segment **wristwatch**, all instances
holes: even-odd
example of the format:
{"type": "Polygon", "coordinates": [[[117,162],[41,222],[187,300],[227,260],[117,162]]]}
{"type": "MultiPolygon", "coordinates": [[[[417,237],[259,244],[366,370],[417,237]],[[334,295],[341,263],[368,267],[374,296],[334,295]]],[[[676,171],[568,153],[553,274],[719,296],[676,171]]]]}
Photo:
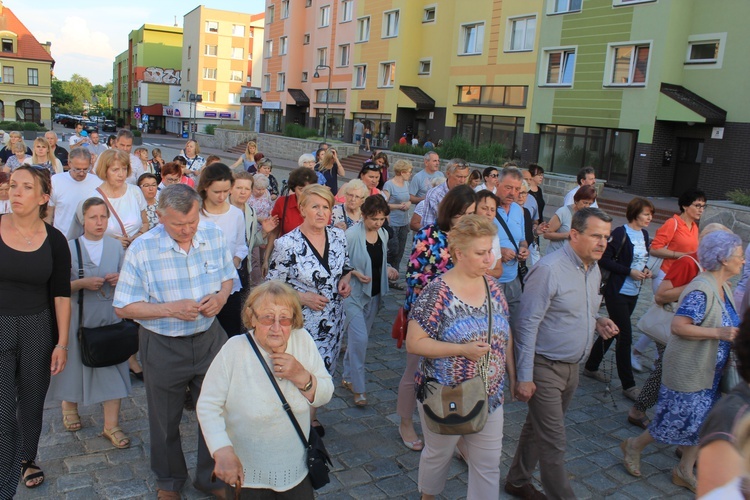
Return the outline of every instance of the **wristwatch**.
{"type": "Polygon", "coordinates": [[[313,380],[312,373],[308,382],[304,387],[299,389],[302,393],[309,391],[313,386],[313,380]]]}

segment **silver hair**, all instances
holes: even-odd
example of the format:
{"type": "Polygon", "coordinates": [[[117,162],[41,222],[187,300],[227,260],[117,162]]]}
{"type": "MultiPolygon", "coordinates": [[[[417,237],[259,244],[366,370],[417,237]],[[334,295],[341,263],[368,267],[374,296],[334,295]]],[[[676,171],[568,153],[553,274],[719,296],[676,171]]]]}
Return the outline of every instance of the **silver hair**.
{"type": "Polygon", "coordinates": [[[503,168],[499,176],[499,180],[501,181],[507,176],[512,176],[516,180],[523,181],[523,176],[521,170],[517,167],[513,166],[509,166],[503,168]]]}
{"type": "Polygon", "coordinates": [[[357,190],[365,196],[369,195],[369,191],[365,184],[359,179],[353,179],[347,183],[344,187],[344,193],[342,194],[347,194],[353,190],[357,190]]]}
{"type": "Polygon", "coordinates": [[[425,153],[424,158],[425,161],[428,161],[432,155],[439,156],[437,152],[433,151],[427,151],[429,152],[425,153]]]}
{"type": "Polygon", "coordinates": [[[197,191],[185,184],[173,184],[166,187],[160,191],[157,212],[163,214],[169,208],[186,215],[194,208],[196,202],[200,208],[202,205],[202,200],[197,191]]]}
{"type": "Polygon", "coordinates": [[[299,167],[303,167],[305,162],[311,161],[315,162],[316,160],[314,155],[307,153],[301,155],[298,160],[298,165],[299,167]]]}
{"type": "Polygon", "coordinates": [[[723,231],[716,231],[706,235],[701,239],[698,250],[698,257],[699,261],[706,271],[715,271],[721,268],[722,264],[730,258],[734,254],[735,249],[742,246],[742,241],[740,237],[732,233],[728,233],[723,231]]]}
{"type": "Polygon", "coordinates": [[[83,158],[86,162],[90,164],[92,156],[88,148],[83,147],[79,147],[70,151],[69,157],[69,161],[78,158],[83,158]]]}
{"type": "Polygon", "coordinates": [[[253,177],[254,187],[261,189],[267,189],[269,185],[269,179],[265,174],[256,173],[253,177]]]}
{"type": "Polygon", "coordinates": [[[458,170],[469,169],[470,165],[465,160],[458,158],[454,158],[449,161],[446,167],[445,174],[451,174],[458,170]]]}

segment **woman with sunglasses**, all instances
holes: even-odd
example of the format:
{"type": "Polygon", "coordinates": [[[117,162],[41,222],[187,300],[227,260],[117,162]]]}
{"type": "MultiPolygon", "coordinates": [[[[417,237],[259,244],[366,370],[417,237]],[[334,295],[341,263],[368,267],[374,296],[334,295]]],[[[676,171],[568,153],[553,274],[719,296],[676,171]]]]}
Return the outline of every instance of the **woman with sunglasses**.
{"type": "Polygon", "coordinates": [[[358,176],[358,177],[365,185],[369,191],[369,195],[380,194],[380,190],[378,187],[381,177],[381,171],[382,167],[370,160],[366,160],[358,176]]]}

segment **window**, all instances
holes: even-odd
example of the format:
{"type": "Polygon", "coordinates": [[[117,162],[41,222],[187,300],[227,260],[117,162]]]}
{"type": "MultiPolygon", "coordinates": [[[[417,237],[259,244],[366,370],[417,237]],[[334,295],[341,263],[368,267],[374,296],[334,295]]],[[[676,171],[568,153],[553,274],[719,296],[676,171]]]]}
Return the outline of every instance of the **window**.
{"type": "Polygon", "coordinates": [[[206,32],[217,33],[218,31],[218,22],[214,21],[206,21],[205,24],[205,30],[206,32]]]}
{"type": "Polygon", "coordinates": [[[503,157],[514,159],[520,158],[523,130],[525,121],[524,117],[476,115],[456,114],[456,134],[471,144],[476,147],[489,144],[502,146],[503,150],[503,157]]]}
{"type": "Polygon", "coordinates": [[[379,87],[392,87],[394,86],[396,71],[396,64],[397,63],[393,62],[380,63],[380,70],[379,87]]]}
{"type": "Polygon", "coordinates": [[[357,25],[356,42],[364,42],[369,40],[370,30],[370,17],[364,17],[357,20],[357,25]]]}
{"type": "Polygon", "coordinates": [[[421,75],[430,75],[431,71],[431,60],[427,59],[425,60],[420,60],[419,63],[419,69],[418,74],[421,75]]]}
{"type": "Polygon", "coordinates": [[[231,50],[231,58],[236,59],[243,59],[244,57],[244,49],[241,47],[232,47],[231,50]]]}
{"type": "Polygon", "coordinates": [[[522,108],[526,107],[528,88],[527,86],[458,86],[458,100],[457,105],[462,106],[508,107],[513,107],[522,108]]]}
{"type": "Polygon", "coordinates": [[[714,63],[718,62],[720,44],[719,40],[701,40],[699,41],[693,41],[688,43],[687,63],[695,64],[714,63]]]}
{"type": "Polygon", "coordinates": [[[518,18],[509,20],[510,28],[510,38],[508,46],[508,51],[529,51],[533,50],[534,46],[536,27],[536,17],[528,17],[524,18],[518,18]]]}
{"type": "Polygon", "coordinates": [[[308,80],[308,72],[302,72],[301,79],[302,82],[307,82],[308,80]]]}
{"type": "Polygon", "coordinates": [[[241,70],[231,70],[230,75],[230,81],[238,82],[242,82],[243,80],[243,71],[241,70]]]}
{"type": "Polygon", "coordinates": [[[646,81],[647,72],[650,48],[649,45],[627,45],[623,46],[614,46],[609,48],[609,55],[611,66],[610,81],[605,81],[605,85],[630,86],[645,85],[646,81]]]}
{"type": "Polygon", "coordinates": [[[218,47],[217,45],[205,45],[205,53],[203,53],[207,56],[216,56],[218,47]]]}
{"type": "Polygon", "coordinates": [[[565,49],[563,50],[554,50],[546,52],[546,67],[545,78],[542,84],[549,85],[572,85],[575,67],[576,54],[575,49],[565,49]]]}
{"type": "Polygon", "coordinates": [[[240,102],[240,94],[238,93],[229,93],[228,96],[228,100],[229,104],[239,104],[240,102]]]}
{"type": "Polygon", "coordinates": [[[249,27],[248,36],[250,39],[254,38],[254,27],[250,26],[252,27],[249,27]]]}
{"type": "Polygon", "coordinates": [[[550,0],[549,4],[552,9],[553,10],[549,13],[556,14],[571,12],[576,12],[581,10],[582,0],[550,0]]]}
{"type": "Polygon", "coordinates": [[[203,73],[203,77],[204,79],[208,79],[215,80],[217,75],[217,69],[215,68],[204,68],[203,73]]]}
{"type": "Polygon", "coordinates": [[[353,0],[343,0],[341,4],[341,13],[342,11],[341,18],[342,16],[341,22],[348,22],[352,20],[353,12],[353,0]]]}
{"type": "Polygon", "coordinates": [[[233,25],[232,28],[232,35],[235,36],[244,37],[245,30],[245,26],[243,25],[233,25]]]}
{"type": "Polygon", "coordinates": [[[274,22],[275,8],[274,4],[267,7],[266,21],[267,25],[274,22]]]}
{"type": "Polygon", "coordinates": [[[281,3],[281,8],[280,19],[285,19],[289,17],[289,0],[282,0],[281,3]]]}
{"type": "Polygon", "coordinates": [[[399,20],[399,10],[395,10],[383,13],[383,22],[382,37],[385,38],[394,37],[398,36],[399,20]]]}
{"type": "Polygon", "coordinates": [[[312,0],[306,0],[305,3],[305,7],[307,8],[312,6],[312,0]]]}
{"type": "Polygon", "coordinates": [[[303,45],[308,45],[310,42],[310,35],[311,34],[307,33],[303,35],[303,45]]]}
{"type": "Polygon", "coordinates": [[[422,22],[425,23],[431,23],[435,22],[436,18],[436,6],[430,6],[424,8],[422,22]]]}
{"type": "Polygon", "coordinates": [[[339,48],[338,62],[338,66],[343,67],[349,66],[350,47],[349,43],[344,45],[340,45],[339,48]]]}
{"type": "Polygon", "coordinates": [[[276,89],[277,91],[281,91],[285,90],[285,73],[278,73],[277,76],[277,84],[276,89]]]}
{"type": "Polygon", "coordinates": [[[214,91],[203,91],[202,94],[203,102],[215,102],[215,98],[216,92],[214,91]]]}
{"type": "Polygon", "coordinates": [[[263,76],[263,84],[262,89],[265,93],[270,91],[270,76],[271,75],[267,74],[263,76]]]}
{"type": "Polygon", "coordinates": [[[265,58],[269,58],[272,56],[273,52],[273,40],[267,40],[265,43],[264,52],[264,56],[265,58]]]}
{"type": "Polygon", "coordinates": [[[320,7],[319,20],[319,27],[326,27],[330,25],[330,5],[320,7]]]}
{"type": "Polygon", "coordinates": [[[282,36],[281,38],[280,36],[279,51],[279,55],[285,55],[287,54],[288,42],[288,37],[284,36],[282,36]]]}
{"type": "Polygon", "coordinates": [[[326,65],[328,60],[327,53],[327,48],[326,47],[317,49],[317,64],[320,65],[326,65]]]}
{"type": "Polygon", "coordinates": [[[482,53],[484,27],[484,23],[474,23],[461,26],[461,44],[459,52],[459,55],[476,55],[482,53]]]}
{"type": "Polygon", "coordinates": [[[330,93],[327,89],[323,89],[319,90],[316,90],[316,103],[323,103],[346,104],[346,89],[330,89],[330,93]],[[330,99],[327,102],[326,99],[330,99]]]}
{"type": "Polygon", "coordinates": [[[189,67],[187,70],[187,80],[189,83],[191,75],[191,70],[189,67]]]}
{"type": "Polygon", "coordinates": [[[188,46],[187,58],[190,59],[191,59],[191,56],[192,46],[188,46]]]}
{"type": "Polygon", "coordinates": [[[361,65],[354,65],[354,83],[353,88],[365,88],[366,84],[367,70],[367,64],[361,65]]]}
{"type": "Polygon", "coordinates": [[[3,66],[3,82],[7,84],[14,84],[14,67],[12,66],[3,66]]]}

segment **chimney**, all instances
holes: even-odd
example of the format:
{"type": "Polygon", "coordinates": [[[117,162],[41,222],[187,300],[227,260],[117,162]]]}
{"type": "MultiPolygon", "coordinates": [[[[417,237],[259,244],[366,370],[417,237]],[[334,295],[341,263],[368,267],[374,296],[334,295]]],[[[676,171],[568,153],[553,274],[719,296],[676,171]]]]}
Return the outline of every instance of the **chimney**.
{"type": "MultiPolygon", "coordinates": [[[[47,53],[51,55],[51,42],[49,41],[44,42],[46,43],[41,44],[44,49],[45,49],[47,53]]],[[[2,7],[2,0],[0,0],[0,10],[2,7]]]]}

